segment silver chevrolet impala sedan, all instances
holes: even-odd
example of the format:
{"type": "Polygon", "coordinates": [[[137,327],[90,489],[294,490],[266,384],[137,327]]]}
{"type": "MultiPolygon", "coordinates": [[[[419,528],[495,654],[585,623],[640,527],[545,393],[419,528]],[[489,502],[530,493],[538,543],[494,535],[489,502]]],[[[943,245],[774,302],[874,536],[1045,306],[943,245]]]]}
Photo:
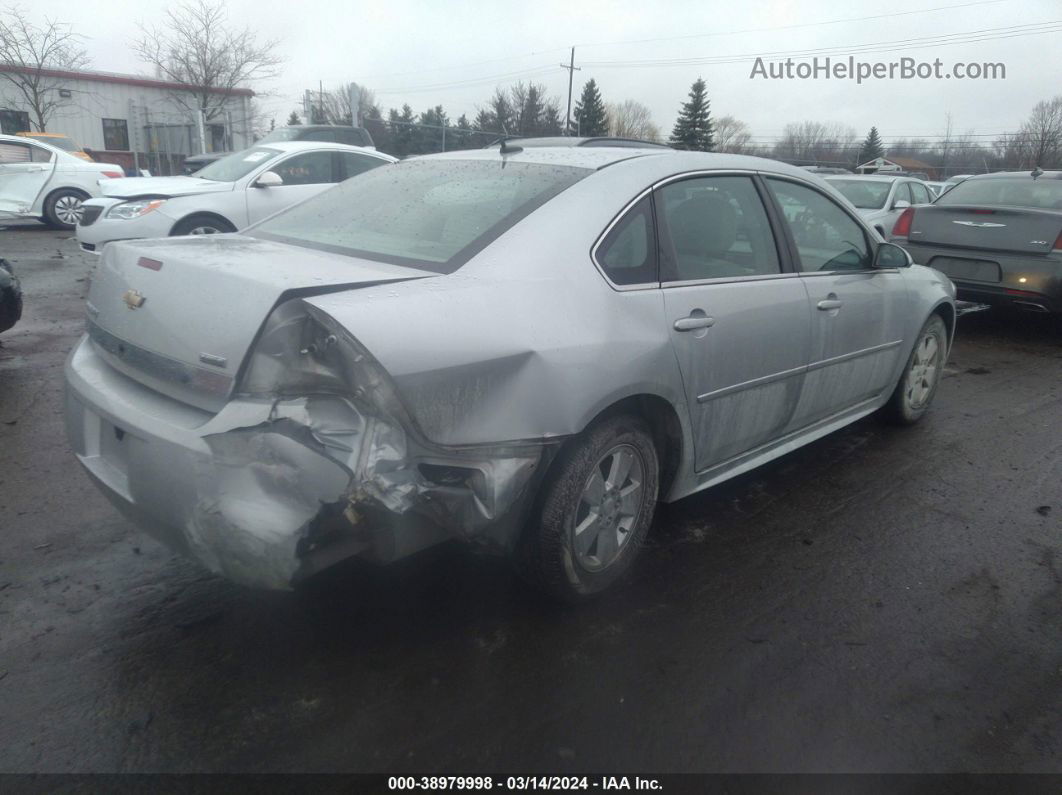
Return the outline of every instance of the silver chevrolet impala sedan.
{"type": "Polygon", "coordinates": [[[926,413],[941,377],[955,325],[954,285],[879,238],[845,199],[809,172],[765,159],[645,148],[508,146],[413,159],[367,172],[238,234],[114,243],[106,248],[90,289],[86,335],[68,358],[66,423],[74,452],[100,488],[135,524],[219,574],[248,585],[283,588],[349,556],[387,563],[452,537],[511,557],[523,575],[558,597],[573,600],[603,591],[630,567],[650,527],[657,501],[671,502],[742,473],[878,410],[904,424],[926,413]]]}

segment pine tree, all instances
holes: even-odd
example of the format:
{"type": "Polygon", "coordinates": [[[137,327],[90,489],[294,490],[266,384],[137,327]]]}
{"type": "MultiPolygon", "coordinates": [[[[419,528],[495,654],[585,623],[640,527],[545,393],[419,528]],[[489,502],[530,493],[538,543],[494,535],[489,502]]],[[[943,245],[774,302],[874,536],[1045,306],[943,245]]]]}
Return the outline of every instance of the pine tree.
{"type": "Polygon", "coordinates": [[[389,125],[392,141],[392,155],[401,158],[413,153],[414,135],[413,123],[415,119],[412,109],[408,104],[403,104],[401,115],[394,107],[389,112],[389,125]]]}
{"type": "Polygon", "coordinates": [[[670,138],[671,144],[680,148],[696,151],[712,151],[714,143],[713,136],[713,127],[710,115],[710,104],[706,94],[706,85],[703,79],[699,78],[692,84],[689,94],[689,100],[683,104],[670,138]]]}
{"type": "Polygon", "coordinates": [[[868,134],[861,147],[858,160],[860,164],[883,157],[885,153],[884,147],[876,127],[872,126],[868,134]]]}
{"type": "Polygon", "coordinates": [[[292,126],[301,125],[301,120],[297,112],[293,110],[290,114],[288,118],[286,123],[288,126],[292,126]]]}
{"type": "Polygon", "coordinates": [[[595,80],[590,78],[584,86],[580,98],[575,107],[575,118],[578,119],[577,128],[580,136],[603,136],[608,134],[608,119],[606,109],[595,80]]]}

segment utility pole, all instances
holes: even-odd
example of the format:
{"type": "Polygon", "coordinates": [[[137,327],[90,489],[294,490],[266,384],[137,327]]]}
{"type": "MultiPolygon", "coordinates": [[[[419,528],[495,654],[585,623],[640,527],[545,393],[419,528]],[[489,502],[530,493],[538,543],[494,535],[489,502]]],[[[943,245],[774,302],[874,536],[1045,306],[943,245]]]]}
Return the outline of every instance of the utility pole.
{"type": "Polygon", "coordinates": [[[580,71],[581,68],[574,67],[574,55],[575,49],[573,45],[571,49],[570,65],[560,64],[561,68],[565,69],[569,71],[569,79],[566,121],[564,135],[570,135],[571,110],[572,94],[574,71],[580,71]]]}
{"type": "Polygon", "coordinates": [[[324,118],[324,103],[323,80],[319,82],[319,97],[320,109],[319,113],[322,120],[319,122],[315,119],[312,123],[324,123],[323,116],[324,118]]]}

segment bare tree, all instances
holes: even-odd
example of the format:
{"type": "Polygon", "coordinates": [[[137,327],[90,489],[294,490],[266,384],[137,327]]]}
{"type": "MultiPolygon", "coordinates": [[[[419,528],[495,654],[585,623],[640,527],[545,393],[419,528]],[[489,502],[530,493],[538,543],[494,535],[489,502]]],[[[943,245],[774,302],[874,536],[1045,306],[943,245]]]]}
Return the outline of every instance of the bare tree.
{"type": "Polygon", "coordinates": [[[751,131],[747,124],[732,116],[728,115],[716,119],[714,123],[715,151],[719,152],[741,154],[750,154],[753,150],[751,131]]]}
{"type": "Polygon", "coordinates": [[[38,131],[45,131],[49,120],[59,108],[67,103],[67,99],[60,96],[59,89],[67,80],[52,73],[58,70],[82,70],[90,63],[86,53],[79,43],[80,37],[72,32],[69,25],[46,19],[39,26],[30,21],[24,9],[17,5],[11,5],[0,11],[0,75],[16,92],[16,100],[5,98],[6,103],[13,105],[23,101],[32,114],[31,122],[38,131]]]}
{"type": "Polygon", "coordinates": [[[800,122],[785,125],[782,137],[775,146],[774,156],[780,159],[796,161],[805,164],[854,165],[857,152],[858,133],[852,128],[835,123],[825,123],[813,121],[800,122]]]}
{"type": "Polygon", "coordinates": [[[952,139],[953,129],[952,113],[948,112],[945,117],[945,128],[939,146],[941,172],[944,178],[947,178],[950,159],[953,153],[953,143],[952,139]]]}
{"type": "Polygon", "coordinates": [[[230,91],[256,80],[268,79],[276,75],[283,59],[275,54],[279,44],[277,40],[260,41],[250,28],[229,28],[226,23],[224,5],[206,0],[187,0],[165,13],[165,21],[162,27],[139,25],[140,36],[133,44],[133,49],[142,60],[153,65],[162,78],[184,85],[188,89],[171,95],[174,102],[192,112],[202,111],[207,122],[222,114],[230,91]]]}
{"type": "Polygon", "coordinates": [[[313,121],[319,123],[349,125],[353,124],[353,115],[351,107],[351,98],[352,88],[356,89],[358,94],[358,117],[363,121],[373,116],[373,109],[379,114],[374,92],[356,83],[350,83],[322,92],[311,92],[314,115],[313,121]]]}
{"type": "Polygon", "coordinates": [[[1024,161],[1021,165],[1048,167],[1059,165],[1062,158],[1062,94],[1051,100],[1040,101],[1034,108],[1029,118],[1021,127],[1018,133],[1018,143],[1024,161]]]}
{"type": "Polygon", "coordinates": [[[621,103],[607,103],[606,106],[609,123],[609,135],[620,137],[633,138],[655,141],[661,140],[661,130],[652,120],[651,111],[647,106],[634,100],[628,99],[621,103]]]}

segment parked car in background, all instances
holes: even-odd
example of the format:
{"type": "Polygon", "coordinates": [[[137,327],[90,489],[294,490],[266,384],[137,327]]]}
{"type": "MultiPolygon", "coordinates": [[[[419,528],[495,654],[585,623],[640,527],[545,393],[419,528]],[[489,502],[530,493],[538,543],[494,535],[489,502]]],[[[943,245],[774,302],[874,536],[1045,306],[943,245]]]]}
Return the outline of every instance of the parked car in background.
{"type": "Polygon", "coordinates": [[[951,186],[944,182],[940,181],[929,181],[924,183],[930,190],[934,198],[942,194],[946,188],[951,186]]]}
{"type": "Polygon", "coordinates": [[[231,154],[231,152],[218,152],[193,155],[185,158],[180,169],[183,175],[190,175],[195,173],[206,166],[218,160],[231,154]]]}
{"type": "Polygon", "coordinates": [[[14,327],[21,317],[23,303],[20,283],[14,272],[13,266],[4,259],[0,259],[0,333],[14,327]]]}
{"type": "MultiPolygon", "coordinates": [[[[293,125],[277,128],[258,141],[257,145],[287,141],[310,141],[340,143],[375,150],[375,145],[369,132],[363,128],[338,125],[293,125]]],[[[221,158],[228,156],[231,152],[217,152],[192,155],[184,159],[182,166],[182,174],[190,175],[221,158]]]]}
{"type": "Polygon", "coordinates": [[[256,146],[216,161],[191,176],[143,177],[114,180],[104,187],[104,197],[86,202],[76,236],[83,250],[96,253],[108,242],[128,239],[233,232],[369,169],[395,162],[395,158],[373,150],[337,144],[307,142],[284,142],[256,146]]]}
{"type": "Polygon", "coordinates": [[[258,145],[288,141],[307,141],[339,143],[371,149],[375,149],[375,144],[369,132],[365,128],[340,125],[328,125],[306,124],[278,127],[257,142],[258,145]]]}
{"type": "Polygon", "coordinates": [[[83,202],[91,197],[101,195],[100,183],[123,177],[124,173],[121,166],[115,164],[87,162],[38,139],[9,135],[0,135],[0,217],[33,218],[62,229],[74,229],[81,213],[83,202]]]}
{"type": "Polygon", "coordinates": [[[852,175],[848,176],[826,176],[826,181],[852,203],[867,222],[885,237],[904,209],[913,205],[930,203],[934,197],[922,181],[907,177],[887,175],[852,175]]]}
{"type": "Polygon", "coordinates": [[[452,537],[513,558],[526,578],[564,600],[602,592],[631,566],[648,531],[658,500],[670,502],[737,475],[882,408],[897,422],[914,423],[926,413],[940,380],[955,326],[952,284],[886,242],[818,177],[783,163],[744,156],[623,147],[512,147],[417,157],[365,173],[234,235],[115,243],[106,247],[89,292],[88,332],[67,361],[67,429],[77,457],[111,501],[141,527],[226,577],[251,585],[282,588],[348,556],[388,562],[452,537]]]}
{"type": "Polygon", "coordinates": [[[891,239],[906,248],[915,260],[947,274],[957,286],[959,298],[1039,312],[1062,313],[1062,171],[1042,171],[973,175],[946,191],[932,206],[906,209],[892,230],[891,239]]]}
{"type": "Polygon", "coordinates": [[[35,132],[26,131],[15,134],[21,137],[25,137],[41,141],[51,145],[74,156],[89,162],[94,162],[93,158],[86,152],[82,148],[78,143],[68,136],[61,134],[45,132],[35,132]]]}

